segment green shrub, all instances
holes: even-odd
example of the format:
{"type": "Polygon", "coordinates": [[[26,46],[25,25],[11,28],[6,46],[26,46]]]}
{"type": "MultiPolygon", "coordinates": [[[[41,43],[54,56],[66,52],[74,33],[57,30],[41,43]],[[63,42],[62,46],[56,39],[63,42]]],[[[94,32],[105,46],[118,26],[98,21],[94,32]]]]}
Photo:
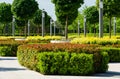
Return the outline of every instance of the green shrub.
{"type": "Polygon", "coordinates": [[[16,56],[17,48],[17,46],[12,45],[14,46],[10,45],[12,46],[5,45],[7,46],[0,46],[0,56],[16,56]]]}
{"type": "MultiPolygon", "coordinates": [[[[107,52],[101,52],[100,55],[101,53],[100,57],[101,55],[102,60],[100,60],[100,63],[98,67],[95,68],[97,68],[96,72],[101,73],[106,72],[108,69],[108,65],[107,65],[109,61],[109,56],[107,52]]],[[[98,64],[98,63],[97,62],[97,64],[98,64]]],[[[94,67],[95,67],[95,66],[94,65],[94,67]]]]}
{"type": "Polygon", "coordinates": [[[20,46],[18,47],[17,56],[18,60],[20,64],[28,68],[34,70],[38,70],[36,69],[37,59],[37,54],[38,56],[37,52],[38,54],[37,50],[31,49],[33,48],[29,49],[25,47],[20,48],[22,47],[20,46]]]}
{"type": "MultiPolygon", "coordinates": [[[[30,45],[23,45],[19,46],[17,54],[19,62],[24,66],[25,66],[31,69],[36,70],[43,73],[44,74],[56,74],[54,73],[59,74],[66,74],[67,71],[67,74],[69,74],[78,75],[76,74],[77,72],[80,76],[80,74],[85,75],[88,73],[89,73],[90,69],[92,69],[91,67],[87,70],[83,72],[81,69],[81,72],[76,71],[68,72],[68,71],[70,68],[69,67],[73,65],[70,64],[69,64],[70,63],[70,61],[70,59],[72,63],[76,63],[72,61],[75,59],[79,59],[79,54],[83,53],[83,52],[89,55],[93,54],[93,63],[94,73],[105,72],[105,69],[107,72],[108,66],[108,61],[107,63],[108,58],[107,53],[102,53],[102,52],[99,47],[98,45],[88,45],[72,44],[32,44],[30,45]],[[52,66],[51,62],[52,63],[56,61],[58,60],[61,61],[61,64],[58,64],[60,63],[52,64],[55,65],[53,66],[52,66]],[[47,65],[49,64],[53,67],[52,69],[50,69],[47,65]],[[63,62],[64,63],[66,63],[70,66],[62,65],[62,63],[63,62]],[[65,71],[66,67],[69,68],[68,70],[65,71]],[[59,68],[55,67],[54,67],[55,66],[57,65],[55,64],[57,64],[58,67],[59,68]],[[57,72],[59,71],[55,72],[60,68],[59,72],[57,72]],[[49,63],[48,64],[44,64],[44,62],[45,60],[45,63],[49,63]],[[64,67],[62,69],[61,65],[64,67]],[[55,53],[50,53],[50,52],[54,52],[55,53]],[[45,65],[44,67],[41,66],[45,65]],[[73,54],[77,53],[76,54],[76,55],[73,54]],[[106,59],[104,58],[105,56],[106,58],[106,59]],[[69,60],[67,60],[68,57],[69,60]],[[67,62],[69,61],[69,63],[68,63],[67,62]],[[77,56],[78,54],[78,58],[77,56]],[[42,59],[43,61],[41,61],[42,59]],[[58,66],[60,65],[60,67],[58,66]],[[47,53],[44,53],[45,52],[47,53]],[[62,53],[59,53],[60,52],[62,53]]],[[[83,66],[86,68],[87,68],[87,66],[83,66]]],[[[75,61],[77,62],[78,62],[80,61],[75,61]]],[[[76,66],[78,66],[77,64],[76,66]]],[[[87,58],[86,59],[87,61],[87,58]]]]}
{"type": "Polygon", "coordinates": [[[120,48],[110,47],[106,47],[102,48],[102,50],[108,52],[109,58],[110,58],[110,62],[120,62],[120,48]]]}
{"type": "Polygon", "coordinates": [[[12,54],[10,53],[11,51],[11,49],[7,46],[0,46],[0,56],[4,56],[12,54]]]}
{"type": "Polygon", "coordinates": [[[93,73],[94,72],[93,61],[93,55],[89,54],[83,54],[85,53],[79,54],[73,53],[71,54],[70,63],[70,68],[69,69],[71,74],[74,75],[89,75],[93,73]]]}
{"type": "Polygon", "coordinates": [[[66,75],[86,75],[90,74],[94,72],[93,65],[93,55],[87,54],[78,54],[74,53],[70,54],[65,52],[56,52],[58,53],[52,52],[42,52],[44,53],[40,53],[38,57],[39,61],[38,65],[37,66],[41,73],[44,74],[52,74],[53,76],[53,74],[57,75],[55,74],[66,75]]]}
{"type": "Polygon", "coordinates": [[[11,40],[7,39],[9,40],[5,39],[7,40],[0,40],[0,56],[16,56],[17,52],[17,48],[19,45],[26,44],[26,42],[24,41],[15,41],[11,40]]]}

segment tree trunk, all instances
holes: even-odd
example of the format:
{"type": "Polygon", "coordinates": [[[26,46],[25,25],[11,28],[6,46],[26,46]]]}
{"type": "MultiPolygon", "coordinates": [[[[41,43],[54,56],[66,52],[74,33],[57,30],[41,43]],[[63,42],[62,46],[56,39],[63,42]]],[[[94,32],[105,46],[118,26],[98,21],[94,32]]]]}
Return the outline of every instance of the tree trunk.
{"type": "Polygon", "coordinates": [[[94,37],[96,37],[96,28],[94,23],[94,37]]]}
{"type": "Polygon", "coordinates": [[[6,30],[5,32],[6,24],[4,24],[3,33],[3,35],[6,35],[6,30]]]}
{"type": "Polygon", "coordinates": [[[25,20],[25,27],[24,32],[26,38],[27,36],[27,22],[25,20]]]}
{"type": "Polygon", "coordinates": [[[65,39],[68,40],[68,16],[66,16],[66,20],[65,31],[65,39]]]}
{"type": "Polygon", "coordinates": [[[39,33],[40,29],[38,24],[37,27],[37,33],[39,36],[40,31],[39,33]]]}
{"type": "Polygon", "coordinates": [[[112,26],[111,21],[112,18],[110,16],[109,20],[110,18],[109,24],[110,22],[109,29],[109,38],[111,38],[111,24],[112,26]]]}

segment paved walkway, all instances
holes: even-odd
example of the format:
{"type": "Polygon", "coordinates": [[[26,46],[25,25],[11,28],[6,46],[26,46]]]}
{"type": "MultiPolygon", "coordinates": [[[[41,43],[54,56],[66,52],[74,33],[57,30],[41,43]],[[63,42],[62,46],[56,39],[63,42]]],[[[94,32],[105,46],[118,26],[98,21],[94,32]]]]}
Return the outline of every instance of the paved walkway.
{"type": "Polygon", "coordinates": [[[54,75],[50,76],[51,75],[43,75],[34,71],[29,70],[24,67],[20,66],[18,62],[17,63],[17,58],[15,57],[0,57],[0,79],[120,79],[120,63],[110,63],[109,65],[109,69],[107,73],[99,74],[97,74],[93,76],[62,76],[56,75],[58,76],[54,75]]]}

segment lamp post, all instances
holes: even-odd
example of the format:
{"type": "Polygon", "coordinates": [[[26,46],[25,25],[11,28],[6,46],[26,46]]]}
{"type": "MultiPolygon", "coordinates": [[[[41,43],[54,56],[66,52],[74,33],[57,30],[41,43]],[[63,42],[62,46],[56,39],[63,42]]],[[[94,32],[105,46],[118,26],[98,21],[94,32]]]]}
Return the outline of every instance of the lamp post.
{"type": "Polygon", "coordinates": [[[14,22],[15,24],[15,17],[13,15],[12,26],[12,35],[15,36],[15,27],[14,22]]]}
{"type": "Polygon", "coordinates": [[[99,0],[99,38],[102,38],[103,36],[103,0],[99,0]]]}
{"type": "Polygon", "coordinates": [[[30,21],[28,19],[28,37],[30,34],[30,21]]]}
{"type": "Polygon", "coordinates": [[[78,20],[78,36],[80,36],[80,20],[78,20]]]}
{"type": "Polygon", "coordinates": [[[56,24],[54,20],[54,37],[56,34],[56,24]]]}
{"type": "Polygon", "coordinates": [[[84,16],[84,37],[86,37],[86,16],[84,16]]]}
{"type": "Polygon", "coordinates": [[[114,17],[114,34],[116,37],[116,17],[114,17]]]}
{"type": "Polygon", "coordinates": [[[50,36],[52,36],[52,25],[53,21],[51,17],[50,22],[50,36]]]}
{"type": "Polygon", "coordinates": [[[42,37],[44,37],[44,32],[45,20],[45,12],[43,8],[42,13],[42,37]]]}

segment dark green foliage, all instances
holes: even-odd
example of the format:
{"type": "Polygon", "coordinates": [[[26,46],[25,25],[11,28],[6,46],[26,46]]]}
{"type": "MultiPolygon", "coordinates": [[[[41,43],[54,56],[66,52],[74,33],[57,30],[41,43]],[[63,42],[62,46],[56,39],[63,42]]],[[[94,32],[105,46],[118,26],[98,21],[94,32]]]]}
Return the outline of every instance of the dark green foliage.
{"type": "Polygon", "coordinates": [[[25,21],[32,18],[37,10],[38,10],[38,3],[34,0],[14,0],[12,6],[11,10],[12,10],[13,13],[16,18],[21,20],[25,20],[25,21]]]}
{"type": "Polygon", "coordinates": [[[85,75],[92,74],[93,72],[93,56],[88,54],[78,54],[74,53],[70,54],[66,52],[67,53],[63,52],[59,52],[55,53],[56,52],[52,53],[54,52],[42,52],[44,53],[40,53],[38,59],[39,59],[38,68],[42,74],[53,74],[68,75],[85,75]]]}
{"type": "Polygon", "coordinates": [[[98,8],[94,6],[90,6],[92,7],[89,7],[84,10],[84,14],[86,17],[88,22],[90,22],[92,24],[98,23],[99,21],[99,13],[97,9],[98,8]]]}
{"type": "Polygon", "coordinates": [[[5,23],[7,23],[12,22],[12,18],[11,5],[9,4],[4,3],[0,3],[0,22],[5,23]]]}
{"type": "Polygon", "coordinates": [[[108,54],[110,58],[110,62],[120,62],[120,48],[110,47],[101,48],[105,51],[109,53],[108,54]]]}
{"type": "Polygon", "coordinates": [[[0,56],[11,56],[11,48],[8,46],[0,46],[0,56]]]}
{"type": "Polygon", "coordinates": [[[37,25],[43,24],[42,23],[42,10],[38,9],[33,18],[33,22],[37,25]]]}
{"type": "Polygon", "coordinates": [[[101,52],[99,57],[98,55],[98,59],[96,57],[96,60],[94,58],[95,62],[97,60],[100,58],[103,59],[98,61],[102,64],[97,63],[99,62],[97,61],[96,65],[98,65],[98,67],[94,66],[96,70],[96,72],[101,73],[106,72],[108,69],[108,65],[105,64],[108,64],[109,60],[109,56],[107,52],[101,52]]]}
{"type": "Polygon", "coordinates": [[[96,6],[92,6],[90,7],[89,7],[84,10],[84,14],[87,19],[87,22],[91,23],[89,24],[94,24],[94,29],[93,29],[95,34],[93,35],[96,36],[96,28],[95,24],[99,22],[99,14],[98,10],[96,6]]]}
{"type": "Polygon", "coordinates": [[[17,50],[18,45],[16,44],[11,44],[13,45],[8,45],[0,46],[0,56],[16,56],[17,50]]]}
{"type": "Polygon", "coordinates": [[[15,19],[15,22],[17,26],[25,26],[25,22],[26,21],[22,20],[15,19]]]}
{"type": "MultiPolygon", "coordinates": [[[[41,25],[42,23],[42,10],[38,9],[33,18],[33,23],[35,23],[37,25],[41,25]]],[[[45,24],[46,26],[49,25],[50,21],[50,17],[45,10],[45,24]]]]}

